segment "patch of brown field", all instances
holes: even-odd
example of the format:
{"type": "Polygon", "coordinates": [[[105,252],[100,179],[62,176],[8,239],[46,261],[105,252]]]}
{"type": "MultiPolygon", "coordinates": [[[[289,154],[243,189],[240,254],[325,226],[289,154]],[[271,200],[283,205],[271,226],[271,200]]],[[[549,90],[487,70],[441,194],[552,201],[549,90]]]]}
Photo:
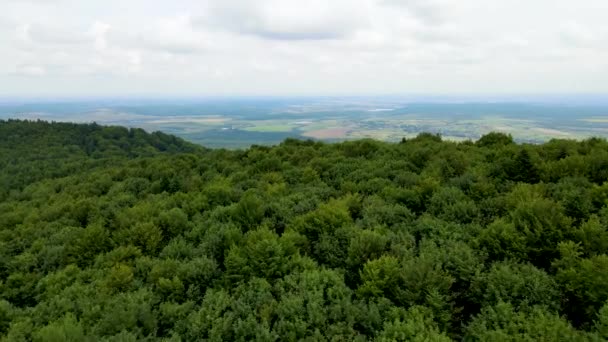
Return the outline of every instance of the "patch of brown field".
{"type": "Polygon", "coordinates": [[[172,117],[165,119],[155,120],[151,120],[150,123],[157,124],[172,124],[187,123],[210,124],[220,124],[230,120],[229,118],[221,117],[202,117],[204,118],[196,117],[183,117],[180,116],[176,117],[172,117]]]}
{"type": "Polygon", "coordinates": [[[546,134],[551,135],[571,135],[570,133],[552,129],[542,128],[538,127],[540,128],[536,128],[536,131],[546,134]]]}
{"type": "Polygon", "coordinates": [[[310,137],[318,139],[322,139],[341,138],[345,137],[348,132],[348,129],[342,128],[327,128],[329,129],[314,130],[303,133],[304,136],[310,137]]]}

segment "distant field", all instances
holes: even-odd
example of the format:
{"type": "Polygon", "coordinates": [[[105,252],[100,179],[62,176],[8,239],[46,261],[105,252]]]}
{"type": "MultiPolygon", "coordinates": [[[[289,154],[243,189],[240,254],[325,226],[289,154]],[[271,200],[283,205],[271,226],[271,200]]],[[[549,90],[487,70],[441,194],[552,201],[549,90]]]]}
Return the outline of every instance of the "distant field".
{"type": "Polygon", "coordinates": [[[319,139],[338,139],[347,137],[348,129],[342,128],[327,128],[329,129],[314,130],[303,133],[304,136],[319,139]]]}
{"type": "Polygon", "coordinates": [[[289,137],[332,141],[368,138],[390,141],[413,137],[422,132],[439,133],[446,140],[475,140],[487,133],[497,131],[511,134],[517,141],[537,143],[553,139],[581,139],[592,136],[608,137],[608,105],[584,105],[542,104],[507,102],[419,103],[391,98],[335,98],[253,99],[245,98],[183,101],[178,104],[170,101],[95,101],[56,103],[0,103],[0,118],[40,119],[50,121],[93,122],[108,125],[120,125],[143,128],[149,131],[161,131],[177,135],[194,142],[211,147],[242,148],[254,144],[277,144],[289,137]]]}
{"type": "Polygon", "coordinates": [[[286,125],[264,125],[260,126],[248,127],[244,129],[245,131],[260,132],[289,132],[293,130],[294,126],[286,125]]]}
{"type": "Polygon", "coordinates": [[[581,119],[581,121],[593,123],[607,123],[608,125],[608,114],[606,117],[602,117],[592,118],[581,119]]]}

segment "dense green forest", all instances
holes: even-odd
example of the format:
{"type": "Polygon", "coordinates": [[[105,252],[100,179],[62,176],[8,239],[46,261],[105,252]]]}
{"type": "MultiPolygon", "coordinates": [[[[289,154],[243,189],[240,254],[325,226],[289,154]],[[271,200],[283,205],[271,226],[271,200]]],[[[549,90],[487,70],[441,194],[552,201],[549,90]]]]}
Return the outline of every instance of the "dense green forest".
{"type": "Polygon", "coordinates": [[[332,144],[289,139],[274,147],[254,146],[245,150],[205,149],[169,135],[119,127],[0,120],[0,341],[9,341],[417,341],[602,341],[608,339],[608,141],[594,138],[583,141],[553,140],[541,145],[518,145],[507,135],[492,132],[476,142],[450,143],[431,133],[394,143],[363,140],[332,144]]]}

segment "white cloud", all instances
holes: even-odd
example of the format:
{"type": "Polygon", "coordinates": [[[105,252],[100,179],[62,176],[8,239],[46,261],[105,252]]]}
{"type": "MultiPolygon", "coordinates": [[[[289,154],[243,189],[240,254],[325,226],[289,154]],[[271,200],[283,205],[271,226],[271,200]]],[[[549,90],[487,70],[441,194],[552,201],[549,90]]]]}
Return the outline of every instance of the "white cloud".
{"type": "Polygon", "coordinates": [[[14,71],[15,76],[16,75],[31,76],[44,76],[47,72],[45,68],[41,66],[33,65],[18,65],[14,71]]]}
{"type": "Polygon", "coordinates": [[[179,16],[181,17],[163,19],[159,21],[155,28],[138,34],[134,39],[144,47],[152,49],[174,53],[195,53],[204,50],[205,46],[205,38],[197,34],[192,30],[189,16],[179,16]]]}
{"type": "Polygon", "coordinates": [[[415,19],[429,25],[437,25],[444,21],[444,14],[442,10],[442,6],[439,0],[381,0],[380,5],[386,5],[404,9],[415,19]]]}
{"type": "Polygon", "coordinates": [[[593,47],[608,49],[608,26],[603,30],[594,30],[579,23],[575,22],[570,22],[561,26],[560,36],[565,44],[575,47],[588,47],[595,48],[593,47]]]}
{"type": "Polygon", "coordinates": [[[494,0],[208,0],[203,2],[192,0],[157,1],[143,0],[72,1],[68,0],[0,0],[0,95],[37,93],[98,95],[122,93],[219,94],[373,93],[468,92],[546,92],[567,90],[569,84],[576,84],[575,91],[608,92],[608,25],[604,18],[608,5],[605,0],[581,0],[575,4],[568,0],[504,1],[494,0]]]}
{"type": "Polygon", "coordinates": [[[299,1],[295,0],[266,0],[258,1],[234,0],[212,2],[205,12],[196,21],[199,26],[224,29],[238,33],[254,35],[266,39],[289,40],[312,40],[339,39],[347,37],[366,24],[368,19],[365,10],[365,1],[356,1],[336,0],[332,1],[318,0],[299,1]]]}

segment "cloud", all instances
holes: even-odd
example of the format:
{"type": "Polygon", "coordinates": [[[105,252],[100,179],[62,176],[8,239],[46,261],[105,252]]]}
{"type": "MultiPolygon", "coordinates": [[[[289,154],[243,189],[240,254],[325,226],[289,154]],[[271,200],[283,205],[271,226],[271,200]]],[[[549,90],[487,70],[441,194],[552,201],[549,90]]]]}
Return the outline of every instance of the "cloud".
{"type": "Polygon", "coordinates": [[[560,39],[566,44],[575,47],[581,48],[599,46],[606,48],[608,48],[608,32],[606,29],[602,30],[592,29],[576,22],[569,22],[561,27],[559,34],[560,39]]]}
{"type": "Polygon", "coordinates": [[[445,19],[440,3],[436,0],[380,0],[380,5],[389,6],[405,10],[415,19],[428,25],[437,25],[443,23],[445,19]]]}
{"type": "Polygon", "coordinates": [[[47,74],[47,70],[43,66],[33,65],[18,65],[12,73],[13,75],[30,76],[34,76],[38,77],[43,76],[47,74]]]}
{"type": "Polygon", "coordinates": [[[367,25],[369,20],[361,7],[361,1],[352,1],[336,0],[332,1],[318,0],[299,1],[293,0],[272,0],[250,1],[229,0],[220,2],[218,1],[211,4],[203,15],[198,17],[195,22],[200,27],[223,29],[236,33],[250,35],[272,40],[323,40],[347,38],[359,29],[367,25]]]}
{"type": "Polygon", "coordinates": [[[45,5],[55,5],[66,1],[64,0],[0,0],[0,4],[5,3],[17,3],[22,4],[27,3],[25,4],[45,5]]]}
{"type": "Polygon", "coordinates": [[[517,90],[525,86],[549,90],[578,82],[579,89],[608,90],[608,27],[602,14],[608,11],[606,0],[584,0],[585,5],[574,4],[567,0],[540,0],[525,3],[527,11],[521,11],[524,0],[503,1],[497,0],[208,0],[177,0],[150,4],[150,0],[93,0],[83,1],[49,0],[0,0],[0,93],[39,91],[88,93],[130,91],[208,93],[311,93],[465,91],[517,90]]]}
{"type": "Polygon", "coordinates": [[[1,13],[0,15],[0,28],[9,28],[13,26],[12,20],[11,20],[3,15],[1,13]]]}
{"type": "Polygon", "coordinates": [[[149,49],[161,51],[176,54],[191,54],[205,51],[209,46],[211,38],[204,33],[194,30],[191,17],[187,14],[159,20],[153,27],[138,34],[133,39],[143,47],[149,49]]]}
{"type": "Polygon", "coordinates": [[[57,45],[85,44],[93,41],[93,36],[87,32],[83,32],[78,28],[74,27],[70,28],[64,27],[48,27],[36,24],[26,24],[21,29],[25,39],[36,44],[52,44],[57,45]]]}

